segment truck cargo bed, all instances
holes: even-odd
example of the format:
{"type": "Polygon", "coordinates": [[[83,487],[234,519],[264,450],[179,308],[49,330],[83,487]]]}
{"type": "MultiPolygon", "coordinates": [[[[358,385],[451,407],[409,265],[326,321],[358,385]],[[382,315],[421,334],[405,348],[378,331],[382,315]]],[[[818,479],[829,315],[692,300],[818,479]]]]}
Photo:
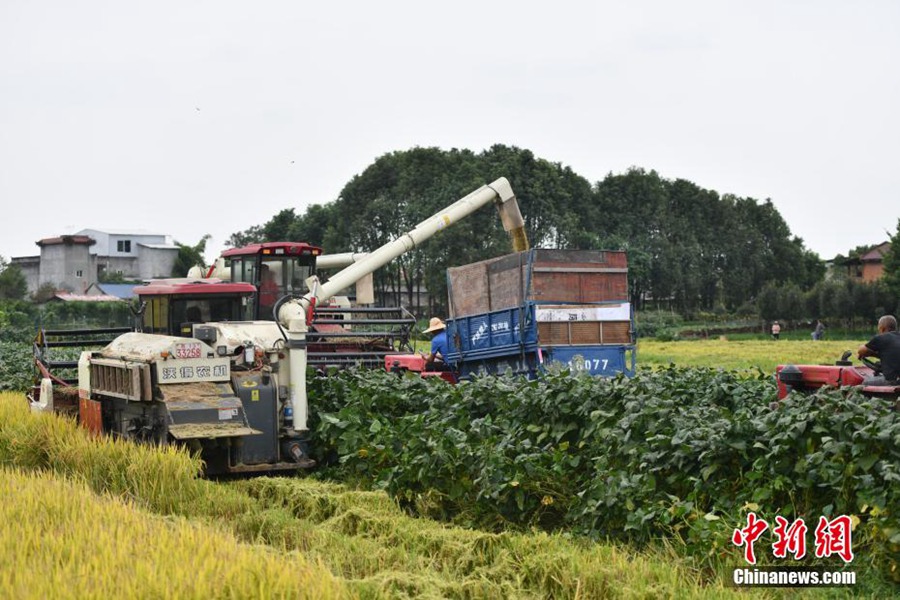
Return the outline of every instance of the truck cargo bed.
{"type": "Polygon", "coordinates": [[[450,351],[448,361],[454,364],[463,379],[479,373],[495,374],[505,372],[535,376],[555,363],[571,369],[606,376],[622,373],[633,376],[635,365],[634,329],[633,312],[627,298],[627,260],[624,252],[535,249],[447,270],[451,317],[447,322],[450,351]]]}

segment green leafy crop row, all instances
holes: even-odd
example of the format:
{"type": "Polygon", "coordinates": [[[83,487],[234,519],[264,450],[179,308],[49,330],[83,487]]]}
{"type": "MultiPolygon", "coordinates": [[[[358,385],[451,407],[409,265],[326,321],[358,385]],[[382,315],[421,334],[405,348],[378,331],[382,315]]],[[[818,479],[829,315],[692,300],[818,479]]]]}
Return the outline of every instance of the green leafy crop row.
{"type": "Polygon", "coordinates": [[[31,345],[19,342],[0,340],[0,391],[25,391],[31,387],[33,380],[33,355],[31,345]]]}
{"type": "Polygon", "coordinates": [[[819,516],[846,514],[859,518],[855,546],[896,574],[900,533],[900,416],[891,403],[849,392],[828,391],[808,396],[796,394],[779,403],[771,377],[708,369],[671,368],[638,374],[634,379],[576,377],[563,372],[535,381],[487,377],[453,387],[438,381],[368,372],[349,372],[312,383],[313,412],[318,459],[329,466],[329,475],[360,485],[385,489],[413,512],[486,528],[535,527],[639,542],[670,535],[686,543],[689,552],[710,556],[736,550],[728,540],[751,509],[773,522],[775,514],[815,523],[819,516]]]}

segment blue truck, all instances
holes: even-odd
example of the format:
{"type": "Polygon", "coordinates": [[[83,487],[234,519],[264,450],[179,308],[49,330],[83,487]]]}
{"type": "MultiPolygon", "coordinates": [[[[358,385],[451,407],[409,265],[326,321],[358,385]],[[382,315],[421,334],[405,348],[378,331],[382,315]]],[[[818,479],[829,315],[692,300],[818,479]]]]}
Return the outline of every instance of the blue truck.
{"type": "Polygon", "coordinates": [[[601,376],[634,375],[636,357],[634,317],[628,298],[626,254],[619,251],[553,250],[537,248],[447,270],[451,318],[446,321],[450,350],[446,361],[453,364],[460,380],[474,375],[510,373],[535,377],[556,365],[601,376]]]}

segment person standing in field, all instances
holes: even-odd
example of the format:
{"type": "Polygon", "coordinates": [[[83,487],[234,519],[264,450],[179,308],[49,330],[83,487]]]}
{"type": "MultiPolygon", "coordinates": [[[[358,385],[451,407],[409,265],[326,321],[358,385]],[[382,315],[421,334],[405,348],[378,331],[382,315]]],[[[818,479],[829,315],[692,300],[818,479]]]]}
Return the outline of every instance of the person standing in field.
{"type": "Polygon", "coordinates": [[[815,341],[819,341],[823,339],[825,327],[821,320],[817,320],[816,325],[812,334],[812,339],[815,341]]]}
{"type": "Polygon", "coordinates": [[[881,363],[881,374],[876,374],[865,379],[864,384],[869,385],[900,385],[900,333],[898,329],[897,319],[891,315],[885,315],[878,320],[878,334],[858,349],[858,358],[873,357],[879,358],[881,363]]]}
{"type": "Polygon", "coordinates": [[[778,340],[780,336],[781,327],[778,321],[774,321],[771,327],[771,333],[773,340],[778,340]]]}

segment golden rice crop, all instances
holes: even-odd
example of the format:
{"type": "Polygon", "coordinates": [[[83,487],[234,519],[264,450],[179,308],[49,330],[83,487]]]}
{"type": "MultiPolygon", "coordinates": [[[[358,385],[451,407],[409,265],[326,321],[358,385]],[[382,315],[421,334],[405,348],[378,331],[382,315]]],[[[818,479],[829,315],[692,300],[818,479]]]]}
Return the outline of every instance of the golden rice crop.
{"type": "Polygon", "coordinates": [[[28,469],[51,470],[62,475],[81,478],[97,492],[107,492],[132,498],[157,512],[168,513],[180,512],[185,506],[195,506],[204,492],[196,477],[200,467],[200,461],[176,446],[142,446],[107,437],[94,437],[76,427],[72,420],[49,414],[31,414],[25,400],[21,395],[5,394],[0,403],[0,464],[7,464],[28,469]]]}
{"type": "Polygon", "coordinates": [[[68,418],[31,414],[22,395],[0,393],[0,473],[4,523],[18,523],[0,534],[0,597],[154,597],[298,597],[437,598],[631,598],[732,596],[720,578],[705,582],[668,551],[640,552],[619,546],[578,541],[559,535],[479,532],[406,516],[385,493],[353,491],[343,486],[301,478],[259,478],[223,484],[197,478],[199,462],[180,449],[138,445],[89,436],[68,418]]]}
{"type": "Polygon", "coordinates": [[[198,477],[202,463],[182,447],[173,445],[160,446],[136,444],[106,436],[95,437],[78,427],[72,419],[44,413],[32,414],[22,394],[4,393],[0,395],[0,463],[25,469],[46,470],[82,480],[98,493],[109,493],[132,501],[156,513],[204,518],[214,514],[216,521],[251,510],[255,503],[252,499],[198,477]]]}
{"type": "Polygon", "coordinates": [[[259,478],[230,484],[265,502],[271,512],[247,517],[266,520],[265,526],[244,522],[245,530],[260,533],[266,543],[295,548],[329,566],[332,572],[361,585],[358,589],[407,598],[435,597],[504,598],[635,598],[732,596],[735,592],[718,581],[702,586],[699,576],[662,551],[644,553],[611,544],[580,541],[562,535],[542,533],[486,533],[407,516],[384,493],[348,490],[344,486],[307,479],[259,478]]]}
{"type": "Polygon", "coordinates": [[[730,369],[760,369],[765,373],[774,373],[778,364],[834,364],[847,349],[853,352],[851,359],[858,364],[855,357],[856,349],[867,340],[856,341],[836,340],[821,341],[773,340],[746,340],[732,341],[725,339],[689,340],[665,342],[647,339],[638,342],[637,364],[642,367],[665,366],[672,364],[683,367],[708,367],[730,369]]]}
{"type": "Polygon", "coordinates": [[[241,544],[231,535],[179,518],[154,516],[118,499],[94,494],[82,483],[46,473],[27,473],[6,467],[0,468],[0,585],[0,597],[13,598],[346,598],[351,594],[322,567],[308,562],[300,554],[281,555],[267,547],[241,544]]]}

